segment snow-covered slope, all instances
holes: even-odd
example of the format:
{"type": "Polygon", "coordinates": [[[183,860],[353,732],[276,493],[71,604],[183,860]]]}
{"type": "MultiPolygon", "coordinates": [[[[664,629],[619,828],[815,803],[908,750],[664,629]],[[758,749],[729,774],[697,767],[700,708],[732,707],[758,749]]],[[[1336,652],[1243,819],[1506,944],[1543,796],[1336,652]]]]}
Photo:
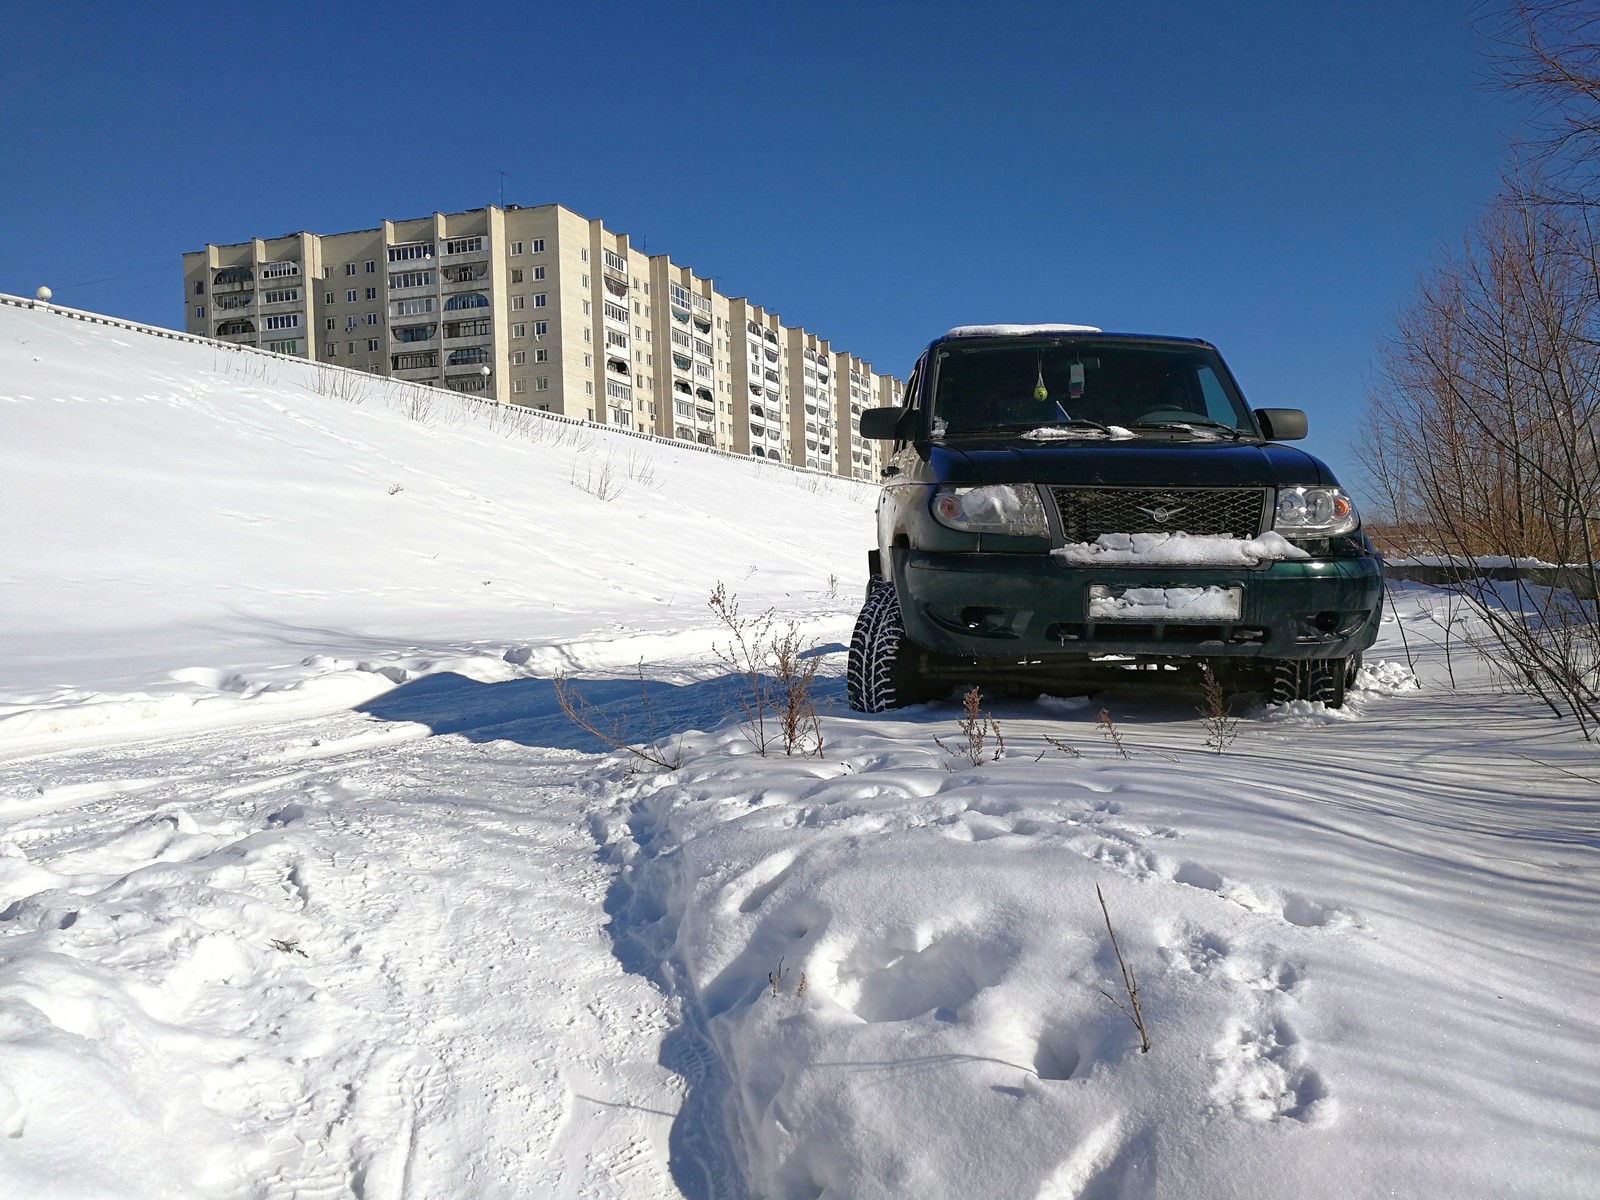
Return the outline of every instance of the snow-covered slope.
{"type": "Polygon", "coordinates": [[[1125,689],[1086,699],[992,704],[1005,748],[967,761],[951,702],[868,718],[845,712],[837,677],[873,522],[868,489],[560,424],[503,429],[459,402],[263,359],[0,307],[0,663],[0,1195],[35,1197],[447,1197],[1106,1200],[1110,1197],[1586,1197],[1600,1194],[1600,970],[1600,765],[1593,750],[1534,704],[1499,690],[1463,641],[1471,621],[1440,592],[1406,586],[1344,712],[1303,705],[1248,711],[1224,754],[1208,749],[1194,696],[1125,689]],[[820,644],[823,757],[755,754],[705,597],[719,580],[751,611],[772,605],[820,644]],[[563,670],[642,735],[647,719],[677,771],[605,753],[559,714],[552,679],[563,670]],[[1112,1001],[1126,998],[1097,887],[1137,982],[1151,1050],[1112,1001]]]}
{"type": "Polygon", "coordinates": [[[472,660],[480,674],[510,650],[527,665],[615,666],[706,651],[707,595],[719,580],[754,607],[780,602],[798,619],[843,611],[863,581],[873,490],[860,484],[638,439],[315,366],[80,322],[42,311],[0,306],[0,471],[5,552],[0,558],[0,739],[102,721],[142,722],[234,707],[236,699],[354,702],[390,685],[388,679],[472,660]]]}

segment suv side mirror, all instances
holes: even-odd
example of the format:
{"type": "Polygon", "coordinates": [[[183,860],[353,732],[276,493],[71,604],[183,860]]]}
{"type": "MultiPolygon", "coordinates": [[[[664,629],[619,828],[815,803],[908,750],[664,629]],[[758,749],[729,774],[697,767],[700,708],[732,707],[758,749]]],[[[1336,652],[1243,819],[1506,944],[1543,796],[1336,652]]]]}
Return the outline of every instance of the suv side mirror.
{"type": "Polygon", "coordinates": [[[1261,426],[1268,440],[1279,441],[1299,440],[1307,437],[1308,427],[1306,415],[1303,410],[1282,408],[1254,409],[1254,415],[1261,426]]]}
{"type": "Polygon", "coordinates": [[[907,416],[910,410],[901,408],[874,408],[865,410],[860,414],[859,425],[861,436],[869,440],[901,440],[899,430],[902,419],[907,416]]]}

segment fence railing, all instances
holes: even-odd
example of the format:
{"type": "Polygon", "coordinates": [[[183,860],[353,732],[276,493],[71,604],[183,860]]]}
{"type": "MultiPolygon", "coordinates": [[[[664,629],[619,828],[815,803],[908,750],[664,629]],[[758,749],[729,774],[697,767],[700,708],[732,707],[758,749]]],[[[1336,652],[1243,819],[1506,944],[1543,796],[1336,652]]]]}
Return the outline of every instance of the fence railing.
{"type": "Polygon", "coordinates": [[[1540,586],[1570,590],[1579,599],[1596,600],[1595,573],[1582,566],[1565,566],[1481,565],[1477,563],[1462,563],[1456,565],[1385,560],[1385,574],[1388,578],[1422,583],[1432,586],[1446,587],[1457,586],[1466,580],[1477,580],[1506,582],[1521,581],[1540,586]]]}
{"type": "MultiPolygon", "coordinates": [[[[345,373],[365,383],[377,381],[409,388],[426,388],[430,385],[387,377],[359,369],[234,343],[64,306],[49,302],[0,293],[0,305],[49,313],[53,316],[116,328],[149,336],[227,350],[229,353],[254,355],[317,370],[345,373]]],[[[526,405],[510,404],[489,398],[467,396],[439,387],[440,396],[451,396],[490,408],[530,414],[538,418],[639,439],[677,450],[694,452],[759,465],[765,468],[836,481],[872,485],[873,481],[684,441],[593,420],[565,415],[526,405]]]]}

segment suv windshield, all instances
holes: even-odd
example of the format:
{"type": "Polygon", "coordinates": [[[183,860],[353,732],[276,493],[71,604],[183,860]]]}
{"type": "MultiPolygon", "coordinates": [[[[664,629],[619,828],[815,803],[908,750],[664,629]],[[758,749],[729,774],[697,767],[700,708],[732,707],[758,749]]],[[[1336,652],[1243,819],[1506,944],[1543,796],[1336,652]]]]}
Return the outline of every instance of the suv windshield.
{"type": "Polygon", "coordinates": [[[982,340],[943,343],[936,352],[933,415],[935,436],[1075,424],[1092,433],[1097,426],[1130,428],[1181,425],[1254,434],[1252,419],[1214,349],[1190,344],[1083,338],[1020,341],[982,340]]]}

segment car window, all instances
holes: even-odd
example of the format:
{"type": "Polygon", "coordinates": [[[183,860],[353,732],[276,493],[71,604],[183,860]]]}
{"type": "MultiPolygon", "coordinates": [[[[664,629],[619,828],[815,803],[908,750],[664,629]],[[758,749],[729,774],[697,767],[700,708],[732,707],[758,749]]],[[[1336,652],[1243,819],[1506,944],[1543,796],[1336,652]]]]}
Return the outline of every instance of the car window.
{"type": "Polygon", "coordinates": [[[1216,353],[1207,347],[1172,343],[1065,339],[1051,342],[979,341],[941,346],[935,362],[934,429],[954,433],[1078,421],[1097,422],[1114,426],[1204,418],[1235,428],[1249,428],[1243,404],[1218,368],[1216,353]]]}

